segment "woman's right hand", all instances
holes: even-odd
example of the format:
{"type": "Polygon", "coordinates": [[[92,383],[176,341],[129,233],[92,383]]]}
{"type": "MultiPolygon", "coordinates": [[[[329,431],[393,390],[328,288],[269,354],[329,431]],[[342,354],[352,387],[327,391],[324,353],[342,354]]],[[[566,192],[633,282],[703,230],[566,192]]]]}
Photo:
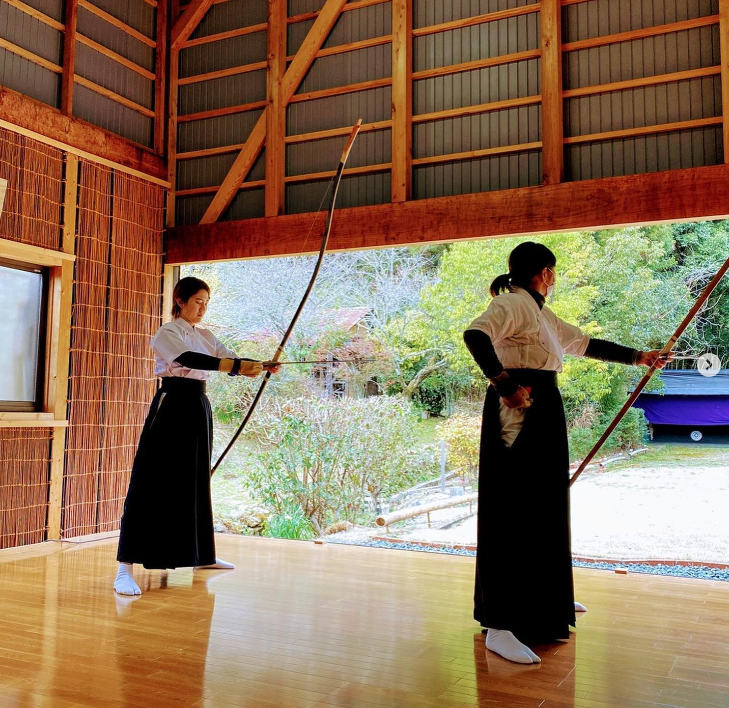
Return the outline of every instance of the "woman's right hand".
{"type": "Polygon", "coordinates": [[[529,391],[522,386],[519,386],[514,394],[502,397],[504,404],[509,408],[516,409],[523,408],[527,408],[531,406],[532,402],[529,391]]]}

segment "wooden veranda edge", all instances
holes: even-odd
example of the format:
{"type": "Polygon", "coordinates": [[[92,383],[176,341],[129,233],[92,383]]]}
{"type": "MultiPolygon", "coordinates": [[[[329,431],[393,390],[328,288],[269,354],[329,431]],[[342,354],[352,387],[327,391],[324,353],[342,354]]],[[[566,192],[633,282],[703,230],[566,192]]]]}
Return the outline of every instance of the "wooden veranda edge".
{"type": "MultiPolygon", "coordinates": [[[[338,210],[328,249],[338,251],[474,239],[621,227],[630,225],[729,218],[729,165],[720,165],[480,193],[338,210]]],[[[314,219],[313,213],[290,215],[178,227],[168,231],[166,263],[173,264],[284,256],[310,252],[314,246],[304,238],[314,219]]],[[[316,217],[323,222],[325,215],[316,217]]]]}

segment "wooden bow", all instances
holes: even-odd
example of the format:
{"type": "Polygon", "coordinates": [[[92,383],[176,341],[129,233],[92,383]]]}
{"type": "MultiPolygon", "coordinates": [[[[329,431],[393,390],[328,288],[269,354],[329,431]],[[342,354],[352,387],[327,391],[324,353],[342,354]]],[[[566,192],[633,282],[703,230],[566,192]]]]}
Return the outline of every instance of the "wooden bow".
{"type": "MultiPolygon", "coordinates": [[[[337,170],[333,180],[333,188],[322,240],[317,261],[308,285],[291,321],[273,357],[269,363],[276,363],[280,358],[298,320],[310,296],[319,273],[328,243],[338,190],[347,160],[362,123],[362,118],[355,125],[343,150],[337,170]]],[[[254,412],[271,377],[271,372],[267,371],[255,396],[245,416],[231,440],[212,468],[212,473],[214,473],[240,436],[254,412]]]]}

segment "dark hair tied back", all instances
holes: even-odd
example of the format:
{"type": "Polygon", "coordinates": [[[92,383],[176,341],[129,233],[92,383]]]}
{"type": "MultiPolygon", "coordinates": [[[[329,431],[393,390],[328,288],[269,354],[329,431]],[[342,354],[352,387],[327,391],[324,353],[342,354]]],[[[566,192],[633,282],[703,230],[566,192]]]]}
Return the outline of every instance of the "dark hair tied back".
{"type": "Polygon", "coordinates": [[[511,291],[513,286],[528,287],[534,277],[540,273],[544,268],[556,266],[556,258],[553,252],[543,244],[527,241],[514,248],[510,254],[508,264],[510,273],[500,275],[495,278],[490,287],[490,293],[494,298],[501,292],[511,291]]]}
{"type": "Polygon", "coordinates": [[[200,291],[204,290],[210,294],[210,289],[207,283],[200,279],[193,277],[184,277],[177,282],[174,288],[173,295],[173,301],[171,313],[174,319],[180,316],[181,309],[178,303],[178,299],[185,303],[193,296],[200,291]]]}

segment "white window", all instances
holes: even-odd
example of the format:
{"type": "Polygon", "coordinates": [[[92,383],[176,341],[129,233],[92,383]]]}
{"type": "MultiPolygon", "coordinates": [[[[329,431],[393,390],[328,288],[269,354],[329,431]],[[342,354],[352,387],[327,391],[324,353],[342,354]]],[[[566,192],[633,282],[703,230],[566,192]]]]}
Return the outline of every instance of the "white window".
{"type": "Polygon", "coordinates": [[[39,411],[43,410],[45,358],[45,328],[48,294],[47,289],[48,275],[47,268],[14,261],[0,260],[0,301],[2,309],[0,320],[0,411],[39,411]]]}

